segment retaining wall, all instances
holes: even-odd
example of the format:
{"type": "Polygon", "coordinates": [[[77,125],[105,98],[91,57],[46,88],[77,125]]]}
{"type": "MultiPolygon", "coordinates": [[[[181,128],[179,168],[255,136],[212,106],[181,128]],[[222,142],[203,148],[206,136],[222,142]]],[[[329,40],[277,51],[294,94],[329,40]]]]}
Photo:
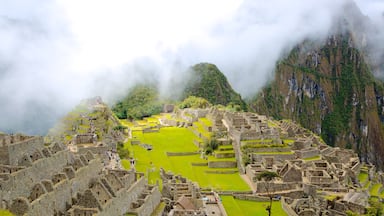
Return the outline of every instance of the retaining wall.
{"type": "Polygon", "coordinates": [[[211,168],[236,168],[237,166],[237,162],[235,161],[209,161],[208,163],[208,167],[211,168]]]}

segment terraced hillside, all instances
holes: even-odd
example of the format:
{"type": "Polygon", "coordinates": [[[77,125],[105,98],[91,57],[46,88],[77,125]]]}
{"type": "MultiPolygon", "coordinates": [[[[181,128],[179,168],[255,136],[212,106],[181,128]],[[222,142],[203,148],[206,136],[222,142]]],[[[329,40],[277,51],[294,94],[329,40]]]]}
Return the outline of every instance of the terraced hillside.
{"type": "Polygon", "coordinates": [[[289,120],[275,120],[253,113],[230,111],[213,107],[208,109],[185,109],[170,113],[158,115],[138,121],[121,121],[128,129],[129,137],[124,147],[129,149],[131,160],[123,160],[124,168],[129,169],[133,168],[144,173],[151,183],[160,183],[160,170],[170,171],[180,177],[175,178],[176,184],[180,183],[180,190],[190,188],[183,178],[196,182],[205,193],[215,191],[219,194],[229,215],[262,214],[267,208],[278,215],[281,209],[289,215],[318,215],[331,214],[346,215],[346,211],[352,214],[381,215],[382,208],[384,175],[376,170],[374,165],[361,163],[357,154],[351,150],[327,146],[321,138],[310,131],[289,120]],[[241,210],[250,204],[255,207],[246,212],[241,210]],[[265,175],[273,176],[269,180],[263,179],[265,175]]]}
{"type": "MultiPolygon", "coordinates": [[[[248,185],[243,180],[238,173],[232,145],[222,145],[210,155],[202,154],[204,145],[211,138],[212,134],[209,129],[212,123],[207,118],[200,118],[189,127],[182,127],[179,125],[187,125],[184,120],[166,114],[155,116],[139,121],[130,122],[122,121],[130,130],[130,137],[124,146],[129,149],[131,157],[135,159],[135,166],[136,170],[146,173],[150,182],[154,183],[160,179],[159,168],[171,171],[176,174],[179,174],[191,180],[196,182],[203,188],[209,188],[226,191],[230,190],[239,191],[246,191],[250,190],[248,185]],[[159,124],[167,120],[175,122],[175,126],[166,126],[159,124]]],[[[130,169],[130,162],[124,159],[122,162],[125,168],[130,169]]]]}

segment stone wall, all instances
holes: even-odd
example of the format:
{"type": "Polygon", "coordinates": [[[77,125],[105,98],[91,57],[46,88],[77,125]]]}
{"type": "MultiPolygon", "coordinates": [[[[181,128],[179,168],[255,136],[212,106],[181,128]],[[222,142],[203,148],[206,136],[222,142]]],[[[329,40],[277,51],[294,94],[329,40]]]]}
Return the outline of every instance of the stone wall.
{"type": "Polygon", "coordinates": [[[265,157],[273,157],[275,161],[280,161],[291,160],[295,159],[295,154],[257,154],[253,153],[251,158],[253,162],[254,161],[263,161],[261,160],[265,157]]]}
{"type": "Polygon", "coordinates": [[[290,216],[299,216],[296,213],[287,202],[287,200],[290,198],[283,197],[281,200],[281,205],[284,211],[290,216]]]}
{"type": "Polygon", "coordinates": [[[93,154],[97,154],[102,155],[109,150],[111,150],[111,147],[107,146],[91,146],[89,147],[82,147],[78,148],[78,152],[76,153],[80,154],[84,154],[88,152],[89,151],[93,153],[93,154]]]}
{"type": "Polygon", "coordinates": [[[236,168],[237,166],[237,162],[235,161],[209,161],[208,163],[208,167],[211,168],[236,168]]]}
{"type": "Polygon", "coordinates": [[[36,151],[36,150],[40,150],[44,148],[44,144],[43,137],[32,137],[25,140],[7,145],[6,148],[7,153],[8,151],[8,156],[9,160],[8,163],[2,163],[5,164],[14,165],[14,166],[18,165],[19,160],[26,154],[30,154],[36,151]]]}
{"type": "Polygon", "coordinates": [[[169,156],[185,156],[194,155],[198,155],[201,153],[199,152],[166,152],[166,155],[169,156]]]}
{"type": "Polygon", "coordinates": [[[33,166],[27,167],[9,175],[9,179],[6,181],[0,181],[1,186],[2,190],[0,192],[3,198],[7,200],[12,200],[18,197],[29,197],[29,190],[35,185],[44,179],[52,179],[53,175],[58,172],[61,171],[64,166],[67,165],[69,157],[68,151],[60,151],[50,157],[41,159],[36,161],[31,164],[33,166]],[[41,170],[45,170],[45,172],[41,172],[41,170]],[[13,193],[7,193],[11,191],[13,193]]]}
{"type": "Polygon", "coordinates": [[[260,182],[256,182],[256,193],[268,193],[268,191],[273,193],[276,192],[283,191],[294,190],[298,188],[300,186],[296,183],[280,183],[268,182],[258,181],[260,182]]]}
{"type": "MultiPolygon", "coordinates": [[[[153,187],[155,188],[149,189],[151,190],[146,192],[150,193],[146,195],[143,201],[143,203],[139,208],[133,209],[135,213],[139,216],[150,216],[151,214],[156,208],[160,202],[161,198],[161,194],[157,187],[153,187]]],[[[137,200],[140,201],[140,200],[141,199],[137,200]]]]}
{"type": "Polygon", "coordinates": [[[101,170],[102,166],[100,159],[95,159],[90,161],[88,165],[80,168],[75,172],[75,177],[71,179],[65,179],[61,181],[57,184],[53,186],[53,190],[41,196],[36,200],[31,203],[31,207],[27,215],[37,215],[35,216],[44,215],[54,215],[54,212],[57,211],[65,212],[68,205],[72,205],[72,198],[76,196],[77,193],[87,188],[89,183],[94,177],[98,175],[99,170],[101,170]]]}
{"type": "Polygon", "coordinates": [[[231,158],[235,157],[235,152],[224,152],[216,151],[215,153],[215,157],[218,158],[231,158]]]}
{"type": "Polygon", "coordinates": [[[131,211],[131,204],[138,199],[139,196],[145,188],[146,182],[145,178],[143,177],[142,177],[128,188],[125,188],[121,190],[116,194],[116,198],[112,200],[111,200],[104,206],[103,211],[98,214],[100,216],[119,215],[123,215],[127,212],[131,211]]]}
{"type": "Polygon", "coordinates": [[[298,158],[302,158],[303,159],[308,158],[315,157],[320,155],[320,153],[319,149],[315,148],[310,148],[312,149],[307,149],[296,151],[296,155],[298,158]]]}
{"type": "Polygon", "coordinates": [[[269,197],[253,195],[239,194],[237,195],[233,195],[233,196],[235,199],[246,200],[260,202],[266,202],[270,201],[269,197]]]}

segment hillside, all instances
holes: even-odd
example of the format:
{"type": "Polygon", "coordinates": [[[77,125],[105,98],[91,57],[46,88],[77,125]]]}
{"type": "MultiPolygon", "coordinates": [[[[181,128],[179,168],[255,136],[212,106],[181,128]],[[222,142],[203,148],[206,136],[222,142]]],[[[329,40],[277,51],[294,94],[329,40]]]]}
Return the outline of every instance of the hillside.
{"type": "Polygon", "coordinates": [[[294,49],[287,58],[278,63],[276,67],[274,80],[266,87],[262,91],[250,105],[253,110],[277,118],[289,118],[295,120],[305,127],[320,135],[328,145],[355,149],[363,161],[374,163],[383,170],[383,158],[384,148],[382,144],[384,140],[384,132],[382,126],[383,113],[382,111],[384,90],[382,81],[374,79],[362,53],[355,47],[352,34],[330,36],[323,46],[317,46],[309,42],[304,43],[294,49]]]}
{"type": "Polygon", "coordinates": [[[140,84],[133,87],[129,92],[126,97],[116,103],[112,108],[113,112],[115,113],[118,118],[123,119],[129,118],[130,119],[139,119],[160,113],[162,110],[162,103],[159,98],[159,93],[157,88],[152,85],[148,85],[140,84]]]}
{"type": "Polygon", "coordinates": [[[233,90],[226,77],[215,65],[207,63],[202,63],[194,65],[188,72],[187,71],[189,79],[184,82],[187,83],[178,101],[172,100],[168,98],[161,97],[160,92],[157,86],[152,84],[139,84],[130,89],[126,96],[113,105],[112,109],[116,116],[121,119],[140,119],[158,114],[162,111],[163,105],[171,103],[178,104],[183,108],[190,107],[190,105],[186,105],[192,101],[196,102],[202,98],[208,101],[206,104],[221,105],[226,106],[230,109],[239,111],[242,110],[247,110],[247,104],[244,102],[239,94],[233,90]]]}
{"type": "Polygon", "coordinates": [[[201,97],[207,99],[211,103],[215,105],[221,104],[225,106],[229,105],[238,106],[242,110],[247,110],[247,106],[238,93],[233,90],[227,79],[223,73],[213,64],[207,63],[201,63],[193,66],[190,71],[191,77],[183,93],[183,98],[187,98],[189,96],[194,96],[201,97]]]}
{"type": "Polygon", "coordinates": [[[100,97],[93,98],[84,100],[70,112],[66,115],[51,129],[49,131],[46,137],[47,141],[56,141],[62,143],[69,144],[74,141],[76,136],[78,135],[95,134],[97,139],[96,142],[101,142],[114,143],[124,138],[120,132],[121,127],[119,121],[113,114],[109,107],[102,101],[100,97]]]}

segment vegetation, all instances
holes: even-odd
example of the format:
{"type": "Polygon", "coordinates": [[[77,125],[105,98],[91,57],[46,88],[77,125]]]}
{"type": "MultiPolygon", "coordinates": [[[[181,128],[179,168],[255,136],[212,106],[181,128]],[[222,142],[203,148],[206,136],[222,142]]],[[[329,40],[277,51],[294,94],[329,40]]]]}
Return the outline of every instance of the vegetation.
{"type": "Polygon", "coordinates": [[[118,142],[117,145],[117,149],[118,155],[119,155],[121,159],[129,159],[130,153],[129,155],[129,150],[126,148],[122,142],[118,142]]]}
{"type": "Polygon", "coordinates": [[[292,50],[288,57],[276,65],[275,79],[270,83],[256,96],[249,103],[251,109],[261,114],[274,117],[275,119],[288,118],[298,122],[304,127],[318,134],[329,145],[352,149],[356,151],[363,158],[367,158],[368,149],[374,149],[374,159],[370,159],[380,170],[384,167],[382,161],[383,150],[380,146],[384,139],[383,114],[381,108],[381,97],[384,93],[384,85],[382,81],[374,78],[369,67],[365,61],[364,54],[350,44],[351,35],[347,33],[342,35],[336,35],[333,39],[336,43],[326,43],[320,48],[312,43],[304,42],[292,50]],[[370,128],[367,135],[364,128],[370,128]]]}
{"type": "MultiPolygon", "coordinates": [[[[208,168],[208,166],[192,166],[192,163],[206,163],[211,160],[219,160],[210,155],[205,159],[198,153],[200,149],[192,141],[198,138],[196,136],[189,128],[168,127],[164,127],[157,133],[144,133],[139,130],[133,131],[132,135],[132,139],[138,140],[142,143],[153,145],[153,149],[149,151],[139,145],[131,145],[129,141],[123,145],[129,149],[130,154],[136,161],[135,167],[137,171],[145,173],[148,178],[150,183],[156,183],[156,181],[160,181],[160,167],[175,174],[179,174],[193,181],[197,182],[203,188],[213,188],[219,190],[232,190],[245,191],[250,190],[248,185],[243,180],[237,172],[230,174],[207,173],[206,171],[213,171],[217,169],[208,168]],[[166,152],[196,152],[196,154],[185,156],[167,156],[166,152]]],[[[122,160],[123,166],[128,169],[130,168],[129,160],[122,160]]],[[[234,170],[232,169],[222,169],[225,170],[234,170]]]]}
{"type": "Polygon", "coordinates": [[[370,198],[369,201],[370,207],[367,208],[367,214],[365,215],[372,216],[379,216],[383,215],[384,211],[383,210],[383,204],[376,198],[370,198]]]}
{"type": "Polygon", "coordinates": [[[179,104],[179,108],[183,109],[186,108],[207,108],[211,106],[211,105],[206,99],[199,97],[194,96],[190,96],[185,99],[184,100],[184,101],[179,104]]]}
{"type": "Polygon", "coordinates": [[[265,182],[264,186],[268,196],[270,200],[269,205],[267,205],[266,210],[267,211],[269,216],[271,216],[272,211],[273,197],[274,189],[271,183],[272,180],[279,177],[279,176],[277,173],[268,171],[263,171],[256,176],[259,181],[263,180],[265,182]]]}
{"type": "Polygon", "coordinates": [[[125,98],[114,105],[112,109],[118,118],[123,119],[141,119],[145,117],[148,117],[152,115],[159,114],[162,110],[162,104],[159,99],[158,91],[155,86],[147,85],[138,85],[133,88],[125,98]]]}
{"type": "MultiPolygon", "coordinates": [[[[265,210],[266,208],[269,204],[269,202],[260,202],[250,201],[235,199],[231,196],[221,196],[222,202],[228,215],[231,216],[239,215],[244,216],[266,215],[265,210]]],[[[280,216],[287,216],[287,215],[284,210],[283,210],[279,201],[273,201],[274,207],[271,211],[272,216],[273,215],[280,216]]]]}
{"type": "Polygon", "coordinates": [[[183,94],[183,98],[186,98],[190,96],[194,96],[204,98],[212,104],[216,105],[220,104],[232,109],[237,110],[247,110],[247,104],[242,100],[240,95],[234,91],[228,82],[226,78],[216,66],[212,64],[206,63],[202,63],[196,65],[191,68],[191,75],[192,79],[189,82],[183,94]]]}
{"type": "Polygon", "coordinates": [[[10,212],[9,211],[9,210],[0,209],[0,215],[3,216],[12,216],[14,215],[10,212]]]}
{"type": "Polygon", "coordinates": [[[47,143],[54,141],[63,141],[66,143],[70,142],[76,134],[86,134],[91,132],[91,129],[96,134],[98,140],[102,140],[104,136],[112,133],[112,131],[118,131],[123,132],[126,127],[120,124],[118,120],[108,106],[102,102],[100,98],[92,98],[90,99],[84,100],[71,111],[66,115],[50,130],[45,138],[47,143]]]}
{"type": "Polygon", "coordinates": [[[207,141],[204,146],[204,150],[205,154],[207,154],[208,155],[213,153],[213,151],[217,150],[219,146],[219,144],[217,140],[216,139],[212,139],[208,141],[207,141]]]}

